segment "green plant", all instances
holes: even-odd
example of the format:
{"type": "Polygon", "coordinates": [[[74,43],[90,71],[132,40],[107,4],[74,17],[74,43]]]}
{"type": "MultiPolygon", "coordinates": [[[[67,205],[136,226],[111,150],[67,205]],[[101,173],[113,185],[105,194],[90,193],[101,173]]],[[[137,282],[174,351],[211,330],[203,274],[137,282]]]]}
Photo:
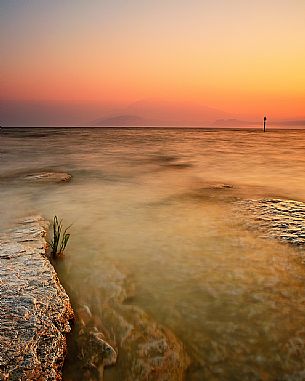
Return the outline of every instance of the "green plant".
{"type": "Polygon", "coordinates": [[[54,216],[52,227],[53,236],[51,241],[49,244],[51,249],[51,253],[53,257],[56,257],[62,255],[68,243],[71,234],[67,233],[67,232],[71,225],[69,226],[64,230],[63,229],[62,220],[58,220],[57,216],[54,216]]]}

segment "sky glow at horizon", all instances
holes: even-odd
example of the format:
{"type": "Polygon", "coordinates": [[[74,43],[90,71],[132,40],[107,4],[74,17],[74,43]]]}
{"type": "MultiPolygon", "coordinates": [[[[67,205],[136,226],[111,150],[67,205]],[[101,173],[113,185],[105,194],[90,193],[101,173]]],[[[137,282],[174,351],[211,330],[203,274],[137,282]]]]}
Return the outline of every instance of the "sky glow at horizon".
{"type": "Polygon", "coordinates": [[[305,0],[259,0],[252,2],[237,0],[142,1],[138,0],[129,1],[115,0],[108,1],[44,0],[0,0],[0,43],[2,55],[0,66],[0,97],[2,101],[11,100],[21,101],[68,102],[127,104],[143,99],[150,98],[206,105],[246,117],[256,117],[266,110],[276,118],[305,118],[305,0]]]}

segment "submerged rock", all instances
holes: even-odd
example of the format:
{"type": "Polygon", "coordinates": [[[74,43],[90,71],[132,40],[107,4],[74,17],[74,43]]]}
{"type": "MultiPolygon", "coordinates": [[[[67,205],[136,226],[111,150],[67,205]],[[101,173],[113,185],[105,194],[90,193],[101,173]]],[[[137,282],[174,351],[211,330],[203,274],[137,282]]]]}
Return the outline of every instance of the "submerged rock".
{"type": "Polygon", "coordinates": [[[66,182],[70,181],[72,177],[70,174],[62,172],[40,172],[38,173],[29,174],[25,176],[24,175],[24,179],[28,181],[37,182],[56,182],[54,183],[62,182],[66,182]]]}
{"type": "Polygon", "coordinates": [[[77,309],[76,314],[77,318],[75,327],[77,338],[76,346],[77,350],[77,356],[83,372],[84,376],[88,381],[93,380],[103,380],[104,368],[115,364],[117,359],[117,352],[106,340],[105,336],[96,326],[96,320],[91,311],[87,305],[83,305],[81,308],[77,309]]]}
{"type": "Polygon", "coordinates": [[[244,200],[237,203],[240,212],[246,212],[247,220],[248,227],[257,229],[269,237],[290,243],[296,245],[305,245],[305,203],[293,200],[273,199],[250,200],[244,200]]]}
{"type": "Polygon", "coordinates": [[[45,253],[46,242],[44,237],[48,224],[40,217],[34,217],[23,220],[14,228],[0,236],[0,369],[0,380],[24,381],[31,380],[61,380],[61,371],[66,351],[66,334],[71,330],[69,322],[74,317],[68,296],[59,281],[55,271],[45,253]]]}
{"type": "Polygon", "coordinates": [[[94,291],[90,294],[79,291],[75,298],[81,304],[76,310],[76,323],[73,336],[75,352],[74,358],[67,359],[67,366],[75,366],[75,356],[78,358],[79,374],[73,374],[73,381],[83,380],[102,381],[104,368],[115,363],[118,355],[119,360],[115,367],[110,371],[115,379],[127,381],[184,381],[186,371],[190,364],[190,359],[182,342],[168,329],[162,326],[138,306],[131,304],[133,296],[136,291],[134,287],[129,284],[128,276],[117,269],[113,264],[106,262],[104,264],[105,272],[99,269],[95,272],[91,271],[85,278],[87,287],[94,291]]]}
{"type": "Polygon", "coordinates": [[[14,172],[0,175],[0,182],[8,183],[9,182],[19,183],[22,182],[36,183],[40,184],[65,183],[71,181],[72,175],[65,172],[59,172],[48,170],[50,171],[42,170],[37,170],[36,172],[30,173],[22,171],[23,172],[14,172]]]}
{"type": "Polygon", "coordinates": [[[168,329],[160,325],[155,321],[139,307],[132,305],[121,305],[107,311],[112,320],[117,325],[116,338],[120,349],[125,354],[124,359],[126,367],[129,371],[123,373],[120,378],[129,381],[139,380],[156,381],[180,381],[184,380],[186,371],[190,364],[190,359],[185,350],[183,343],[168,329]]]}
{"type": "Polygon", "coordinates": [[[77,343],[78,349],[78,360],[81,362],[85,378],[87,381],[96,380],[103,380],[104,368],[115,364],[117,359],[117,353],[115,349],[106,341],[103,333],[98,331],[96,327],[92,331],[89,329],[85,329],[79,334],[77,343]]]}

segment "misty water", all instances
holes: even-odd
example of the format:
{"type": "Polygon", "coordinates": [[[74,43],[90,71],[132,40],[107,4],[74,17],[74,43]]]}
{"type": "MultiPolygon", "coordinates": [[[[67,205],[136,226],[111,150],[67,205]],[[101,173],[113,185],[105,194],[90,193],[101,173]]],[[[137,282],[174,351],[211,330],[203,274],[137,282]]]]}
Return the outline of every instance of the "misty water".
{"type": "MultiPolygon", "coordinates": [[[[39,213],[51,220],[56,213],[67,225],[71,224],[71,239],[63,259],[54,263],[61,281],[70,295],[74,309],[90,316],[90,328],[95,327],[118,352],[118,363],[104,371],[104,380],[244,380],[305,380],[305,266],[302,262],[302,250],[261,236],[258,231],[246,225],[247,216],[236,208],[237,200],[276,197],[305,201],[305,131],[269,131],[265,134],[256,130],[160,129],[8,129],[0,131],[0,185],[1,229],[11,225],[20,217],[39,213]],[[59,184],[32,183],[20,180],[21,175],[41,171],[64,171],[73,175],[72,182],[59,184]]],[[[64,372],[64,381],[83,380],[87,378],[77,345],[77,326],[69,339],[68,357],[64,372]]],[[[102,376],[92,373],[96,380],[102,376]]]]}

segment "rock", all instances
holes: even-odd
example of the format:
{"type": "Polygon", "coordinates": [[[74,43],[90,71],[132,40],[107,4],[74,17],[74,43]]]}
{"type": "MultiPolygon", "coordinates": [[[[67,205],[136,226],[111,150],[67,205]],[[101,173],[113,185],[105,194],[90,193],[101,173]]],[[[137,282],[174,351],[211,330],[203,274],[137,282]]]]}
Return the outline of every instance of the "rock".
{"type": "Polygon", "coordinates": [[[44,237],[48,224],[40,217],[33,217],[23,220],[14,228],[0,235],[0,374],[0,380],[24,381],[33,380],[61,380],[61,369],[64,361],[66,350],[66,335],[71,329],[69,322],[74,316],[68,296],[59,281],[55,271],[45,253],[46,242],[44,237]]]}
{"type": "Polygon", "coordinates": [[[68,182],[70,181],[72,177],[70,174],[62,172],[41,172],[37,173],[29,174],[25,176],[24,175],[24,179],[28,181],[36,182],[51,183],[56,182],[54,183],[63,182],[68,182]]]}
{"type": "Polygon", "coordinates": [[[181,381],[185,379],[186,372],[190,364],[190,359],[183,344],[167,327],[163,327],[141,308],[133,304],[133,299],[136,294],[136,286],[129,277],[112,263],[103,258],[103,269],[90,270],[85,277],[86,287],[82,290],[77,290],[74,297],[80,305],[75,308],[76,321],[69,347],[74,349],[74,357],[71,349],[67,358],[66,369],[67,374],[72,374],[76,367],[80,379],[88,381],[102,380],[104,368],[107,380],[107,366],[113,365],[117,358],[119,359],[115,367],[108,372],[111,379],[129,381],[181,381]],[[93,290],[89,295],[86,290],[93,290]],[[78,361],[74,362],[77,355],[78,361]]]}
{"type": "Polygon", "coordinates": [[[211,186],[210,188],[213,189],[221,189],[219,190],[226,189],[232,189],[233,187],[233,185],[229,184],[225,184],[219,183],[221,184],[216,184],[211,186]]]}
{"type": "Polygon", "coordinates": [[[102,332],[99,332],[96,328],[92,330],[86,328],[79,333],[77,342],[78,350],[78,358],[81,363],[84,370],[84,375],[86,376],[86,380],[102,380],[103,378],[104,368],[115,364],[117,359],[117,353],[113,347],[106,341],[104,336],[102,332]]]}
{"type": "Polygon", "coordinates": [[[78,309],[75,329],[77,333],[75,339],[79,363],[82,369],[83,379],[88,381],[103,380],[104,368],[115,364],[117,360],[117,353],[124,352],[124,366],[126,370],[122,373],[115,373],[119,379],[123,379],[127,381],[141,380],[168,381],[180,381],[184,379],[186,370],[190,364],[190,360],[180,340],[169,330],[159,325],[142,310],[136,306],[128,305],[115,306],[103,305],[103,314],[106,321],[111,322],[115,328],[114,346],[110,345],[102,331],[103,327],[99,323],[96,315],[83,308],[78,309]]]}
{"type": "Polygon", "coordinates": [[[126,325],[127,329],[125,336],[122,340],[121,344],[124,348],[127,354],[126,362],[130,363],[130,371],[124,380],[129,381],[137,380],[160,381],[184,381],[186,371],[190,364],[190,359],[181,341],[168,329],[156,323],[152,318],[139,308],[135,306],[127,305],[131,314],[128,316],[124,315],[125,325],[123,322],[122,326],[126,325]],[[132,356],[134,348],[136,351],[136,357],[132,356]]]}
{"type": "Polygon", "coordinates": [[[74,334],[75,340],[74,344],[75,350],[74,357],[70,360],[74,363],[76,357],[78,366],[83,378],[88,381],[103,380],[104,368],[115,364],[117,359],[117,351],[106,341],[106,337],[100,329],[99,319],[93,315],[88,305],[83,305],[76,309],[76,320],[74,330],[74,334]]]}
{"type": "Polygon", "coordinates": [[[248,200],[244,200],[237,203],[238,207],[238,213],[243,215],[243,218],[247,217],[247,224],[250,228],[257,229],[270,237],[296,245],[300,246],[305,245],[305,203],[293,200],[273,199],[248,200]]]}

